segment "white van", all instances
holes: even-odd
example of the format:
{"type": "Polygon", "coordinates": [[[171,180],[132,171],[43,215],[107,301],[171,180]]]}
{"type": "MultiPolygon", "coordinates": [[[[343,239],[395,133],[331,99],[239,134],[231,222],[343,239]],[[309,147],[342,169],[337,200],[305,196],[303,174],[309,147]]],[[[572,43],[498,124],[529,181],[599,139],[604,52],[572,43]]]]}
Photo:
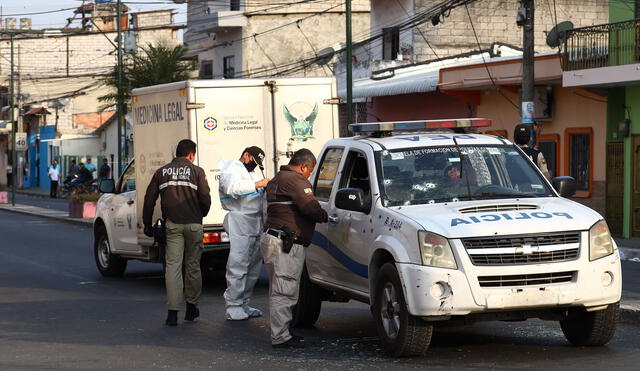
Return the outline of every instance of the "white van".
{"type": "MultiPolygon", "coordinates": [[[[164,258],[162,250],[143,234],[142,211],[145,191],[155,170],[173,159],[177,143],[182,139],[190,139],[197,143],[196,164],[204,169],[211,189],[212,207],[204,222],[204,248],[202,262],[208,268],[215,266],[224,267],[228,253],[228,239],[222,225],[225,213],[221,207],[218,195],[219,159],[238,159],[244,148],[255,145],[263,148],[266,154],[265,176],[272,177],[279,166],[287,163],[290,156],[295,150],[304,147],[318,153],[325,141],[338,136],[338,126],[335,79],[331,78],[284,78],[271,80],[251,79],[203,80],[177,82],[132,90],[132,111],[134,143],[134,160],[127,167],[117,182],[102,182],[101,189],[105,194],[99,199],[94,226],[94,248],[96,264],[102,274],[108,276],[120,275],[125,271],[127,259],[155,262],[162,262],[164,258]]],[[[153,220],[161,217],[158,205],[153,220]]]]}

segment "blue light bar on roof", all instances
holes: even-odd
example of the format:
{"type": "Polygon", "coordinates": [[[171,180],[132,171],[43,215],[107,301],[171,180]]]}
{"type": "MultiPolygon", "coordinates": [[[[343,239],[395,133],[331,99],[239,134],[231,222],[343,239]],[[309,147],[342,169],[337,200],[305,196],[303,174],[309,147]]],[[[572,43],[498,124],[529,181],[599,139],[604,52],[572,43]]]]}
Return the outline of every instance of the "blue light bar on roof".
{"type": "Polygon", "coordinates": [[[468,118],[464,119],[431,120],[396,122],[359,123],[349,125],[355,134],[378,132],[405,131],[422,130],[445,129],[479,127],[486,127],[491,126],[491,120],[483,118],[468,118]]]}

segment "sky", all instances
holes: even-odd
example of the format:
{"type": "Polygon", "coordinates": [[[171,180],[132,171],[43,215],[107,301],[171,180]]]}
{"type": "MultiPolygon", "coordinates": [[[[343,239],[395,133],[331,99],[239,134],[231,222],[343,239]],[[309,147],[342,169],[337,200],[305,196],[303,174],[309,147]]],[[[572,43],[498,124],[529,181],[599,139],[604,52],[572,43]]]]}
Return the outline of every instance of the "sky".
{"type": "MultiPolygon", "coordinates": [[[[0,6],[2,17],[32,18],[32,29],[52,28],[65,26],[67,22],[67,18],[73,17],[73,9],[58,12],[43,14],[33,14],[29,15],[24,13],[30,13],[50,11],[71,8],[75,8],[82,4],[83,0],[0,0],[0,6]]],[[[174,23],[186,23],[187,4],[176,4],[169,0],[133,0],[131,1],[123,1],[133,12],[160,9],[174,9],[177,13],[174,17],[174,23]]],[[[76,26],[80,24],[77,21],[76,26]]]]}

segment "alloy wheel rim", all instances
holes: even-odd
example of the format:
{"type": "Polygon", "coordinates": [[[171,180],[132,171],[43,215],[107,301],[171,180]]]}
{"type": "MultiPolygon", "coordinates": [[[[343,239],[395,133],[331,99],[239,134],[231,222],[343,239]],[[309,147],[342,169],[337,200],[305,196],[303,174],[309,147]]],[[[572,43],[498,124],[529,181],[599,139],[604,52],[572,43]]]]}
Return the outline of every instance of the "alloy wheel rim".
{"type": "Polygon", "coordinates": [[[396,339],[400,331],[400,305],[395,288],[392,283],[388,282],[384,286],[380,300],[381,300],[381,314],[382,324],[386,334],[391,339],[396,339]]]}

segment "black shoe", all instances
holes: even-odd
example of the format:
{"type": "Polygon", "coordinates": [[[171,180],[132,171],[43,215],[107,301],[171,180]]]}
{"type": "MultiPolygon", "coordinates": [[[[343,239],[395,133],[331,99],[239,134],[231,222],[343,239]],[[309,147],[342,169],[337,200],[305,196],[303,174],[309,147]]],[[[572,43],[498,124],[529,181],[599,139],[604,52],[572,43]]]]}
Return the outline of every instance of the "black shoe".
{"type": "Polygon", "coordinates": [[[191,303],[187,303],[186,306],[185,320],[188,321],[193,321],[198,317],[199,317],[200,313],[198,308],[197,305],[191,303]]]}
{"type": "Polygon", "coordinates": [[[289,340],[283,343],[277,344],[272,344],[273,349],[274,348],[305,348],[305,345],[304,338],[299,336],[293,335],[289,340]]]}
{"type": "Polygon", "coordinates": [[[166,319],[165,324],[169,326],[177,326],[177,317],[178,311],[176,310],[168,310],[168,314],[166,319]]]}

